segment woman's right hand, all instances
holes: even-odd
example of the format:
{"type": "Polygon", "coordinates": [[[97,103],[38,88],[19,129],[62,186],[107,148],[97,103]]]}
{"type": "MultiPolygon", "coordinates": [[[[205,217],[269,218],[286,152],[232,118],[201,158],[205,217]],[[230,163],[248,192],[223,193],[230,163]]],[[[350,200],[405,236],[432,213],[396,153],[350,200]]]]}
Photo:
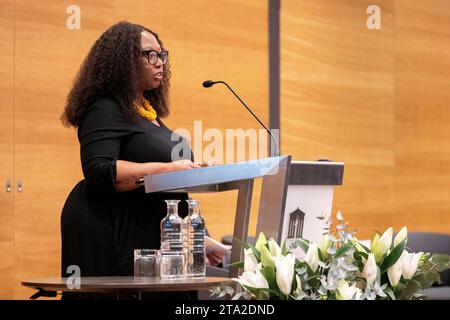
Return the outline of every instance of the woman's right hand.
{"type": "Polygon", "coordinates": [[[177,171],[191,169],[196,168],[200,168],[200,165],[199,165],[195,163],[190,160],[186,159],[181,159],[183,160],[178,160],[174,161],[169,164],[170,169],[168,170],[173,171],[177,171]]]}

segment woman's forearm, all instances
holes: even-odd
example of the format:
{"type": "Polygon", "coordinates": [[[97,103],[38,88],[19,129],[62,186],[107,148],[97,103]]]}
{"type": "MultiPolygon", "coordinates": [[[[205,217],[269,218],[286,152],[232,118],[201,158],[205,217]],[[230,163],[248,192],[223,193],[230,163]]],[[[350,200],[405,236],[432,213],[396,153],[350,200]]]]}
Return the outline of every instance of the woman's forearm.
{"type": "Polygon", "coordinates": [[[116,160],[116,183],[115,187],[118,192],[130,191],[139,187],[137,183],[136,185],[136,180],[140,179],[144,176],[148,174],[153,174],[170,171],[171,163],[156,162],[140,163],[132,162],[121,160],[116,160]]]}
{"type": "Polygon", "coordinates": [[[150,174],[155,174],[163,172],[183,170],[191,169],[200,167],[200,165],[192,162],[192,160],[182,159],[167,163],[159,162],[138,163],[121,160],[116,160],[116,183],[115,187],[118,192],[130,191],[139,187],[136,183],[136,180],[140,179],[144,176],[150,174]]]}

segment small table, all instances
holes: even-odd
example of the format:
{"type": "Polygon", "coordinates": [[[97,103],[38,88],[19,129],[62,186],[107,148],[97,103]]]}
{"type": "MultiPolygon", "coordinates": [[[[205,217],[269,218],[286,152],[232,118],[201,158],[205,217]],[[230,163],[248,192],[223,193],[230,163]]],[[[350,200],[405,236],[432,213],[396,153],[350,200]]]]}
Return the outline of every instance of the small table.
{"type": "Polygon", "coordinates": [[[80,277],[79,288],[70,289],[74,284],[73,279],[65,278],[49,278],[35,279],[27,281],[22,281],[22,285],[39,291],[29,298],[35,299],[41,296],[51,296],[55,297],[58,291],[65,292],[75,292],[79,293],[84,292],[109,293],[134,292],[138,292],[138,299],[140,300],[142,292],[163,291],[186,291],[205,290],[217,287],[223,284],[231,283],[231,278],[221,277],[189,278],[176,280],[172,280],[156,278],[141,278],[130,276],[126,277],[80,277]]]}

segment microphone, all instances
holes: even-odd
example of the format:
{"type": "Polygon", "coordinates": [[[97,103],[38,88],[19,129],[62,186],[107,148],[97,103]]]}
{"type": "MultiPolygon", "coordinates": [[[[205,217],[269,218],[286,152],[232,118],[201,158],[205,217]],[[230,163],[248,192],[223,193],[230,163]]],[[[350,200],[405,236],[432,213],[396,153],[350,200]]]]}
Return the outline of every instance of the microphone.
{"type": "Polygon", "coordinates": [[[234,91],[226,82],[222,81],[217,81],[207,80],[203,82],[203,87],[205,88],[209,88],[216,84],[224,84],[234,95],[244,106],[253,116],[269,134],[271,138],[274,142],[276,148],[275,153],[275,155],[279,155],[279,147],[277,142],[275,138],[272,134],[271,130],[266,127],[261,121],[236,93],[234,91]]]}

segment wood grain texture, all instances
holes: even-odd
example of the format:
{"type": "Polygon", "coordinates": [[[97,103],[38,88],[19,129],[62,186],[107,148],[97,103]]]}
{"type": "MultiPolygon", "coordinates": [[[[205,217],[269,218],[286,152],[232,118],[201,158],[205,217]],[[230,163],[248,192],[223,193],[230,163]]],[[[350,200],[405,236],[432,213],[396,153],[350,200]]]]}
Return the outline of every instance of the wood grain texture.
{"type": "Polygon", "coordinates": [[[395,74],[395,121],[396,199],[396,211],[412,230],[420,230],[450,233],[450,77],[450,8],[447,1],[402,1],[395,2],[396,19],[395,74]]]}
{"type": "Polygon", "coordinates": [[[46,2],[45,6],[33,1],[15,1],[15,53],[15,170],[16,180],[23,180],[23,193],[16,193],[15,201],[15,298],[26,299],[31,295],[30,290],[20,285],[23,279],[60,275],[60,215],[65,200],[73,186],[82,178],[79,156],[79,148],[75,130],[64,128],[59,120],[70,86],[82,60],[93,43],[102,31],[115,22],[114,16],[115,8],[106,2],[77,1],[82,13],[81,30],[70,30],[66,28],[66,20],[69,15],[65,12],[69,3],[54,0],[46,2]]]}
{"type": "Polygon", "coordinates": [[[14,43],[14,24],[13,1],[2,1],[0,4],[0,111],[0,299],[14,299],[14,273],[14,192],[7,192],[6,187],[6,181],[10,180],[12,185],[14,182],[14,133],[13,129],[14,97],[14,48],[12,44],[14,43]]]}
{"type": "MultiPolygon", "coordinates": [[[[15,227],[10,230],[14,242],[2,243],[2,248],[14,244],[15,250],[13,262],[7,264],[14,275],[6,292],[11,297],[26,299],[31,295],[30,289],[20,286],[20,280],[60,275],[60,215],[65,199],[78,180],[82,179],[76,131],[64,128],[59,120],[70,86],[82,60],[96,39],[111,25],[121,20],[142,24],[158,32],[165,45],[170,51],[172,67],[171,114],[165,121],[171,129],[186,128],[193,132],[194,120],[202,120],[203,132],[210,128],[217,128],[224,135],[227,128],[259,129],[258,124],[224,87],[216,87],[206,90],[200,85],[208,78],[227,80],[263,120],[267,123],[267,7],[265,2],[254,0],[243,3],[236,0],[207,3],[203,1],[114,1],[76,1],[81,10],[81,30],[67,30],[66,25],[68,3],[50,0],[44,6],[34,1],[15,1],[15,47],[10,40],[5,48],[16,51],[14,67],[16,77],[9,89],[15,88],[14,122],[15,150],[14,172],[17,180],[23,180],[23,193],[15,193],[14,211],[15,227]]],[[[233,230],[236,195],[228,193],[214,196],[213,200],[202,201],[202,212],[206,217],[211,234],[219,239],[233,230]]],[[[256,217],[253,213],[250,230],[256,230],[256,217]]],[[[1,229],[0,237],[6,237],[8,232],[1,229]]],[[[12,127],[1,129],[13,134],[12,127]]],[[[6,261],[0,267],[6,271],[6,261]]],[[[251,213],[258,209],[256,204],[251,213]]]]}
{"type": "MultiPolygon", "coordinates": [[[[406,225],[413,230],[449,232],[450,132],[449,90],[449,10],[445,1],[378,1],[382,11],[382,30],[367,30],[366,25],[368,1],[283,0],[282,4],[281,25],[281,111],[282,151],[295,159],[308,160],[327,158],[346,163],[344,185],[336,190],[334,208],[342,210],[352,226],[360,229],[359,238],[366,238],[391,225],[397,228],[406,225]]],[[[24,181],[24,191],[7,196],[0,192],[0,244],[1,250],[0,275],[2,298],[29,298],[30,290],[20,286],[20,280],[60,275],[60,212],[67,195],[78,180],[82,178],[75,130],[61,127],[59,119],[72,80],[83,58],[97,37],[112,24],[123,19],[145,25],[159,33],[170,53],[172,67],[171,114],[165,121],[171,129],[186,128],[193,132],[194,120],[202,120],[203,132],[214,127],[224,134],[227,128],[259,129],[258,124],[222,85],[205,90],[200,84],[207,79],[227,81],[267,124],[268,117],[267,2],[256,0],[242,2],[235,0],[208,2],[192,0],[186,1],[76,1],[82,11],[81,30],[70,31],[65,27],[67,3],[55,0],[46,1],[46,6],[32,0],[14,1],[1,1],[0,21],[1,121],[0,134],[1,192],[5,175],[24,181]]],[[[212,235],[218,239],[233,231],[236,191],[222,194],[193,195],[201,201],[201,209],[212,235]]],[[[249,233],[254,233],[260,185],[256,182],[249,233]]]]}
{"type": "Polygon", "coordinates": [[[281,109],[282,151],[298,159],[307,160],[326,158],[345,162],[344,185],[335,191],[334,212],[341,210],[352,226],[358,228],[360,238],[371,238],[376,230],[382,231],[391,225],[397,229],[406,224],[412,230],[450,232],[449,184],[450,180],[448,165],[450,154],[448,119],[450,115],[448,87],[449,61],[449,10],[444,1],[377,1],[381,9],[382,30],[368,30],[366,25],[368,1],[282,1],[282,98],[281,109]]]}

